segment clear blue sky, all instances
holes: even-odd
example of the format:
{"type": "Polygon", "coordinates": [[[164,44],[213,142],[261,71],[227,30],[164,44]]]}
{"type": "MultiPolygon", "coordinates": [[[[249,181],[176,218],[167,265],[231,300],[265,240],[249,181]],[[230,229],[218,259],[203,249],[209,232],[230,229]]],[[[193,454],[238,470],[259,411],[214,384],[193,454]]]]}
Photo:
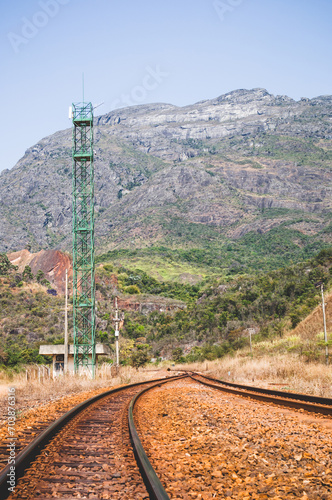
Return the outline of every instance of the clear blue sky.
{"type": "Polygon", "coordinates": [[[12,167],[30,146],[55,131],[69,127],[68,106],[82,97],[82,73],[85,73],[85,98],[95,104],[104,101],[104,105],[98,109],[98,114],[104,114],[115,107],[152,102],[166,102],[181,106],[217,96],[239,88],[263,87],[273,94],[286,94],[295,99],[332,93],[331,40],[332,1],[325,0],[220,0],[217,9],[213,0],[15,0],[1,3],[0,11],[2,120],[0,125],[1,153],[0,170],[12,167]]]}

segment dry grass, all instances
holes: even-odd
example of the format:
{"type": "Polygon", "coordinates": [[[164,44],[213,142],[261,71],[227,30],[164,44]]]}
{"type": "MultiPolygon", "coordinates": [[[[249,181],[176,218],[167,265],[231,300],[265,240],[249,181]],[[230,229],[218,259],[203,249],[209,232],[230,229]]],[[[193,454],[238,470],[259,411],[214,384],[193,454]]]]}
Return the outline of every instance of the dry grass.
{"type": "MultiPolygon", "coordinates": [[[[297,335],[304,339],[312,340],[321,332],[323,332],[323,325],[322,306],[320,305],[314,309],[314,311],[301,322],[299,324],[291,333],[293,335],[297,335]]],[[[331,334],[332,328],[332,293],[325,295],[326,307],[325,306],[326,315],[326,320],[327,332],[331,334]]]]}
{"type": "Polygon", "coordinates": [[[323,364],[313,363],[305,363],[298,356],[290,354],[282,354],[278,356],[274,356],[264,355],[258,358],[245,357],[240,354],[232,357],[228,356],[220,360],[210,361],[206,361],[202,363],[195,363],[188,365],[176,365],[176,368],[183,368],[202,372],[223,380],[250,385],[256,385],[260,387],[267,387],[276,386],[278,388],[290,391],[311,394],[326,397],[332,397],[332,366],[327,366],[323,364]]]}
{"type": "Polygon", "coordinates": [[[8,388],[15,387],[16,401],[16,409],[19,413],[23,412],[29,408],[36,408],[46,404],[51,401],[55,401],[67,396],[78,394],[84,392],[90,392],[104,388],[106,389],[121,385],[143,381],[164,376],[167,372],[149,371],[141,369],[138,371],[130,367],[121,367],[119,374],[115,377],[99,378],[92,380],[86,377],[78,376],[64,376],[53,379],[46,379],[39,382],[36,380],[26,381],[24,373],[16,375],[12,378],[8,378],[5,374],[0,372],[0,407],[4,408],[7,404],[8,388]]]}

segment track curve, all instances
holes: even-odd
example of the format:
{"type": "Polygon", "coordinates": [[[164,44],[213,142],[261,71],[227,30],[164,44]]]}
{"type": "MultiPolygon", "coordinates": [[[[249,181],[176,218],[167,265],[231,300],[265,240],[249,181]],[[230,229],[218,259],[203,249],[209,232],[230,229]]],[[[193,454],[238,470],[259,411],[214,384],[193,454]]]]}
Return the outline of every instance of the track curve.
{"type": "Polygon", "coordinates": [[[332,399],[313,396],[309,395],[292,393],[272,390],[237,384],[225,382],[217,379],[193,372],[189,376],[195,380],[200,382],[205,385],[222,391],[261,401],[275,404],[286,407],[305,410],[306,411],[315,413],[319,413],[323,415],[332,416],[332,399]]]}
{"type": "Polygon", "coordinates": [[[189,376],[193,381],[217,390],[283,406],[332,416],[332,400],[318,397],[294,394],[228,383],[193,372],[188,372],[182,375],[133,384],[111,390],[94,397],[78,405],[61,417],[43,432],[17,456],[16,464],[17,486],[11,495],[7,485],[9,465],[0,474],[0,499],[22,500],[36,498],[43,500],[51,498],[88,498],[120,500],[144,499],[169,500],[169,496],[162,485],[145,452],[135,427],[133,412],[135,404],[143,394],[166,383],[189,376]]]}
{"type": "Polygon", "coordinates": [[[330,440],[332,427],[332,420],[317,414],[303,412],[254,400],[206,386],[198,381],[187,378],[167,384],[148,392],[139,400],[135,413],[135,422],[144,447],[170,498],[182,499],[201,498],[231,499],[304,498],[327,500],[332,498],[332,465],[330,440]]]}
{"type": "Polygon", "coordinates": [[[128,429],[127,409],[133,397],[145,387],[150,388],[180,377],[176,376],[165,379],[161,379],[129,385],[111,390],[94,397],[78,405],[57,420],[42,433],[16,457],[15,469],[17,485],[14,492],[10,492],[7,485],[9,465],[0,472],[0,499],[10,498],[22,500],[32,498],[72,498],[76,497],[87,498],[107,498],[118,499],[147,498],[164,499],[169,497],[161,496],[152,496],[146,492],[156,488],[149,485],[149,477],[144,479],[144,484],[135,461],[134,454],[139,457],[140,451],[132,452],[128,429]]]}

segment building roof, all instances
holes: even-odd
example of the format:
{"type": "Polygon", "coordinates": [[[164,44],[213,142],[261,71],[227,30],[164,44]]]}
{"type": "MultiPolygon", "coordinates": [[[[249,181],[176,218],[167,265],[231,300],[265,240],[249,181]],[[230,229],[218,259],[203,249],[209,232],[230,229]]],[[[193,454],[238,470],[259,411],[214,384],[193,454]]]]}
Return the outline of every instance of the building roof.
{"type": "MultiPolygon", "coordinates": [[[[58,344],[54,345],[41,345],[39,348],[39,354],[44,355],[56,355],[63,354],[65,353],[65,349],[64,344],[58,344]]],[[[110,351],[109,347],[104,344],[96,344],[96,355],[110,355],[110,351]]],[[[71,343],[69,346],[69,353],[70,355],[74,355],[74,347],[71,343]]]]}

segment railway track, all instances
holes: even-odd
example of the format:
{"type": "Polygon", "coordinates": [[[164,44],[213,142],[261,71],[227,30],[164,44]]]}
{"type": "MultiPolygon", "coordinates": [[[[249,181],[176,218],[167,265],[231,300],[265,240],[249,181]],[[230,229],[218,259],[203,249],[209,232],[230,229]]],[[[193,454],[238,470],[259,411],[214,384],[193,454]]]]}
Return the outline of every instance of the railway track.
{"type": "Polygon", "coordinates": [[[147,390],[180,377],[174,377],[135,384],[109,391],[78,405],[61,417],[43,432],[16,457],[15,470],[15,480],[17,484],[13,492],[8,489],[9,465],[0,473],[0,500],[7,498],[22,500],[36,498],[43,500],[51,498],[88,498],[120,500],[146,499],[165,500],[169,498],[149,463],[135,430],[132,414],[134,403],[133,398],[137,397],[143,389],[147,390]]]}
{"type": "Polygon", "coordinates": [[[162,386],[142,396],[135,411],[135,420],[143,445],[147,451],[149,459],[161,480],[170,498],[187,500],[198,499],[267,500],[271,498],[278,500],[300,498],[304,500],[314,499],[327,500],[332,499],[332,457],[331,439],[332,421],[328,417],[265,403],[216,389],[191,378],[186,378],[162,386]]]}
{"type": "Polygon", "coordinates": [[[248,386],[221,381],[211,377],[195,373],[189,374],[193,379],[202,383],[207,386],[226,392],[261,401],[275,404],[286,407],[303,410],[313,413],[318,413],[323,415],[332,416],[332,399],[315,396],[285,392],[248,386]]]}
{"type": "Polygon", "coordinates": [[[300,395],[227,383],[216,379],[191,372],[182,375],[131,385],[109,391],[78,405],[60,418],[44,431],[17,456],[15,469],[17,485],[13,493],[8,490],[8,480],[9,466],[0,473],[0,499],[10,498],[22,500],[36,498],[43,500],[51,498],[84,498],[134,500],[144,499],[167,500],[169,497],[149,461],[136,431],[133,415],[134,405],[143,394],[165,383],[187,377],[198,383],[220,391],[275,404],[330,416],[332,415],[332,400],[312,396],[300,395]]]}
{"type": "MultiPolygon", "coordinates": [[[[22,399],[22,395],[19,396],[17,408],[15,408],[16,415],[15,428],[15,437],[17,437],[15,448],[16,457],[26,446],[28,446],[35,437],[39,435],[46,429],[56,420],[75,406],[82,402],[107,390],[106,388],[93,390],[69,395],[49,400],[43,399],[41,385],[41,391],[39,399],[30,406],[25,404],[21,405],[22,399]]],[[[8,464],[8,448],[7,441],[8,437],[7,418],[8,418],[7,401],[4,401],[0,410],[3,418],[1,422],[0,433],[0,471],[8,464]]]]}

